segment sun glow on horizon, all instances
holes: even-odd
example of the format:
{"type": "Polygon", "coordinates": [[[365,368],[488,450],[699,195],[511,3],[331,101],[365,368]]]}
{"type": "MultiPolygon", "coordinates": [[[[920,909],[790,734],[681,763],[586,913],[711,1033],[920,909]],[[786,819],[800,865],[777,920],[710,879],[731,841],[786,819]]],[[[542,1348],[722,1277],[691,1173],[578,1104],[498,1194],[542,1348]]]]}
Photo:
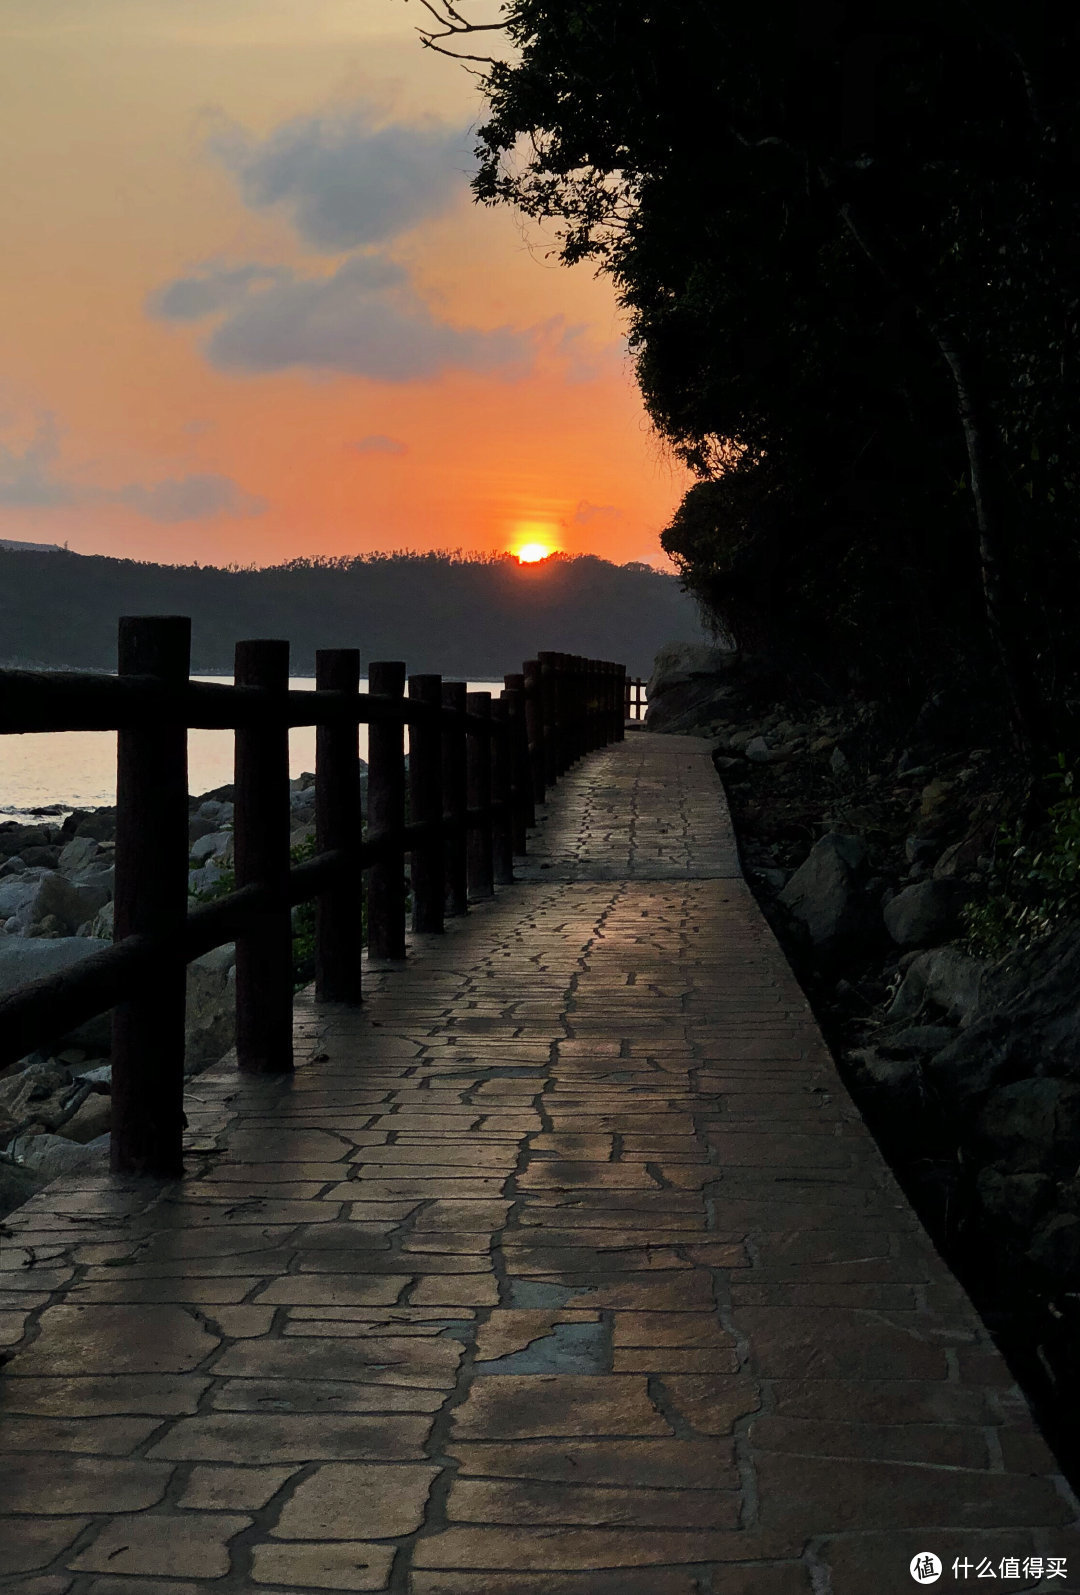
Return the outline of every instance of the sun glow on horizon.
{"type": "Polygon", "coordinates": [[[548,558],[556,550],[550,545],[536,541],[531,541],[520,545],[512,551],[521,564],[538,563],[548,558]]]}

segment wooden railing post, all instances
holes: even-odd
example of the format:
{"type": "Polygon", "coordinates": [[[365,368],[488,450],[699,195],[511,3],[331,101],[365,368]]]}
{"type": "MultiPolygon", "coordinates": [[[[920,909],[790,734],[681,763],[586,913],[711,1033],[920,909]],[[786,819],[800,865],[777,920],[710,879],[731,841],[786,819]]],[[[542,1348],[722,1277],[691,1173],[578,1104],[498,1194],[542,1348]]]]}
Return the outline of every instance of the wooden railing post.
{"type": "Polygon", "coordinates": [[[415,845],[411,851],[412,921],[414,932],[439,933],[444,929],[444,840],[441,829],[443,816],[442,742],[441,708],[442,704],[442,679],[439,674],[410,676],[408,684],[409,699],[430,709],[430,717],[409,726],[409,792],[412,823],[430,823],[436,828],[431,836],[415,845]]]}
{"type": "MultiPolygon", "coordinates": [[[[186,969],[181,940],[187,911],[188,828],[187,729],[181,724],[150,721],[118,733],[114,940],[140,935],[160,941],[163,947],[154,969],[142,980],[138,995],[116,1006],[113,1019],[111,1171],[176,1178],[182,1173],[186,969]]],[[[120,676],[144,676],[175,685],[188,680],[191,624],[187,617],[122,617],[119,622],[118,669],[120,676]]]]}
{"type": "Polygon", "coordinates": [[[512,761],[510,706],[504,697],[491,700],[490,711],[492,722],[491,750],[491,803],[498,806],[492,817],[492,864],[494,884],[499,885],[513,884],[513,852],[512,761]]]}
{"type": "MultiPolygon", "coordinates": [[[[372,719],[369,724],[368,820],[370,840],[380,834],[400,835],[405,824],[404,720],[372,719]]],[[[405,893],[403,852],[394,851],[379,859],[369,870],[367,895],[368,917],[368,950],[369,958],[397,960],[405,958],[405,893]]],[[[369,664],[369,695],[399,700],[403,697],[406,673],[405,663],[384,661],[369,664]]]]}
{"type": "Polygon", "coordinates": [[[285,709],[289,685],[289,643],[281,640],[250,640],[236,643],[233,675],[237,686],[258,687],[273,695],[276,714],[257,726],[238,728],[235,734],[234,863],[236,887],[259,883],[269,886],[276,900],[254,928],[236,937],[236,1037],[238,1069],[255,1073],[284,1073],[293,1068],[292,1003],[293,988],[291,915],[287,896],[290,855],[289,735],[285,709]]]}
{"type": "MultiPolygon", "coordinates": [[[[346,864],[338,873],[333,885],[318,896],[316,912],[316,994],[319,999],[356,1004],[361,1000],[363,930],[360,852],[362,819],[357,723],[316,726],[316,846],[319,853],[338,848],[346,853],[346,864]]],[[[316,689],[359,695],[360,657],[357,649],[331,649],[316,652],[316,689]]]]}
{"type": "MultiPolygon", "coordinates": [[[[525,725],[532,786],[532,799],[534,804],[543,803],[545,798],[545,761],[543,711],[539,659],[525,661],[523,668],[525,725]]],[[[534,814],[530,823],[536,823],[534,814]]]]}
{"type": "MultiPolygon", "coordinates": [[[[466,738],[467,768],[467,802],[469,813],[467,859],[469,899],[489,898],[494,892],[493,849],[493,828],[491,810],[491,789],[492,759],[489,734],[478,727],[468,726],[466,738]]],[[[491,721],[491,695],[487,692],[472,692],[465,697],[468,714],[491,721]]]]}
{"type": "Polygon", "coordinates": [[[465,714],[467,684],[460,682],[442,682],[442,704],[445,712],[442,731],[442,762],[443,806],[447,829],[444,851],[445,911],[449,916],[467,913],[468,890],[467,885],[467,788],[465,714]]]}
{"type": "Polygon", "coordinates": [[[559,774],[558,712],[557,695],[558,691],[557,664],[558,655],[551,651],[541,651],[538,656],[539,677],[538,682],[538,692],[545,789],[555,785],[559,774]]]}
{"type": "Polygon", "coordinates": [[[505,688],[503,695],[508,705],[510,724],[511,788],[512,812],[512,845],[514,854],[525,855],[527,847],[527,830],[535,824],[532,777],[526,721],[525,676],[516,672],[504,676],[505,688]]]}

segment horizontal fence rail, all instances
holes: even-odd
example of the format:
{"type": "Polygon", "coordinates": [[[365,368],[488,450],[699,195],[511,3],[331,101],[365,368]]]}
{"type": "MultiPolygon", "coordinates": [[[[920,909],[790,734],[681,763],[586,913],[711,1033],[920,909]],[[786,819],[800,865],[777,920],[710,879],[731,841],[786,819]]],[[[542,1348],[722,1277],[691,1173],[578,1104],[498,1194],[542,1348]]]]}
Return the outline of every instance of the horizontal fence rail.
{"type": "Polygon", "coordinates": [[[441,932],[444,921],[513,880],[513,865],[547,791],[583,754],[622,738],[632,687],[623,665],[545,651],[508,676],[498,698],[432,674],[411,676],[401,662],[372,662],[363,694],[359,650],[334,648],[317,653],[315,690],[289,689],[289,643],[274,638],[237,643],[233,686],[189,681],[191,623],[187,617],[125,617],[119,622],[118,675],[0,670],[0,734],[85,730],[118,731],[114,943],[59,972],[0,998],[0,1068],[109,1009],[113,1012],[111,1166],[114,1172],[176,1177],[182,1172],[186,964],[216,947],[236,943],[237,1066],[251,1073],[282,1074],[292,1070],[292,908],[316,902],[315,990],[321,1000],[361,1001],[364,879],[369,958],[402,959],[406,950],[406,859],[414,932],[441,932]],[[234,816],[235,891],[189,909],[187,732],[196,727],[235,731],[234,816]],[[289,728],[316,726],[315,855],[297,865],[290,858],[289,728]],[[367,835],[363,834],[358,726],[369,725],[367,835]]]}

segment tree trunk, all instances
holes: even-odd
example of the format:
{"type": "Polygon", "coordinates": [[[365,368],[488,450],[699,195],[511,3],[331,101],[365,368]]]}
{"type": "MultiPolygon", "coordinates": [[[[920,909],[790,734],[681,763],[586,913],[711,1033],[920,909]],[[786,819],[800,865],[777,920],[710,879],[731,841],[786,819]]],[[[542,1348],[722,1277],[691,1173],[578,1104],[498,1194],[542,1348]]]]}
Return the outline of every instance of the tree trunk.
{"type": "Polygon", "coordinates": [[[956,340],[946,318],[934,312],[886,242],[872,236],[867,223],[846,203],[839,204],[839,215],[864,255],[894,291],[906,299],[930,333],[951,374],[967,452],[969,482],[977,526],[980,573],[988,635],[1000,665],[1017,750],[1028,764],[1050,747],[1045,707],[1039,692],[1017,597],[1008,582],[1008,493],[1000,460],[1000,441],[970,355],[956,340]]]}

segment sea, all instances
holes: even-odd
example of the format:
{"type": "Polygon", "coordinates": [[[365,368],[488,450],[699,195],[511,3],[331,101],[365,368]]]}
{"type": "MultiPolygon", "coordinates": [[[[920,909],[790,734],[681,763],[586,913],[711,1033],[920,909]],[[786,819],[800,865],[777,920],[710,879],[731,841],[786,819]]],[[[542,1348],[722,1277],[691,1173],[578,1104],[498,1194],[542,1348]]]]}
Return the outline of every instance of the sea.
{"type": "MultiPolygon", "coordinates": [[[[30,733],[0,736],[0,821],[35,822],[64,816],[73,810],[110,805],[115,802],[116,764],[116,735],[115,731],[30,733]]],[[[190,793],[200,794],[230,783],[233,778],[233,733],[228,730],[191,729],[188,740],[190,793]]],[[[290,731],[290,776],[315,770],[315,727],[298,727],[290,731]]],[[[501,693],[503,682],[470,680],[468,690],[501,693]]],[[[295,677],[290,684],[293,689],[315,689],[315,678],[295,677]]],[[[367,757],[367,726],[359,726],[359,755],[367,757]]],[[[194,680],[231,683],[232,677],[198,676],[194,680]]]]}

